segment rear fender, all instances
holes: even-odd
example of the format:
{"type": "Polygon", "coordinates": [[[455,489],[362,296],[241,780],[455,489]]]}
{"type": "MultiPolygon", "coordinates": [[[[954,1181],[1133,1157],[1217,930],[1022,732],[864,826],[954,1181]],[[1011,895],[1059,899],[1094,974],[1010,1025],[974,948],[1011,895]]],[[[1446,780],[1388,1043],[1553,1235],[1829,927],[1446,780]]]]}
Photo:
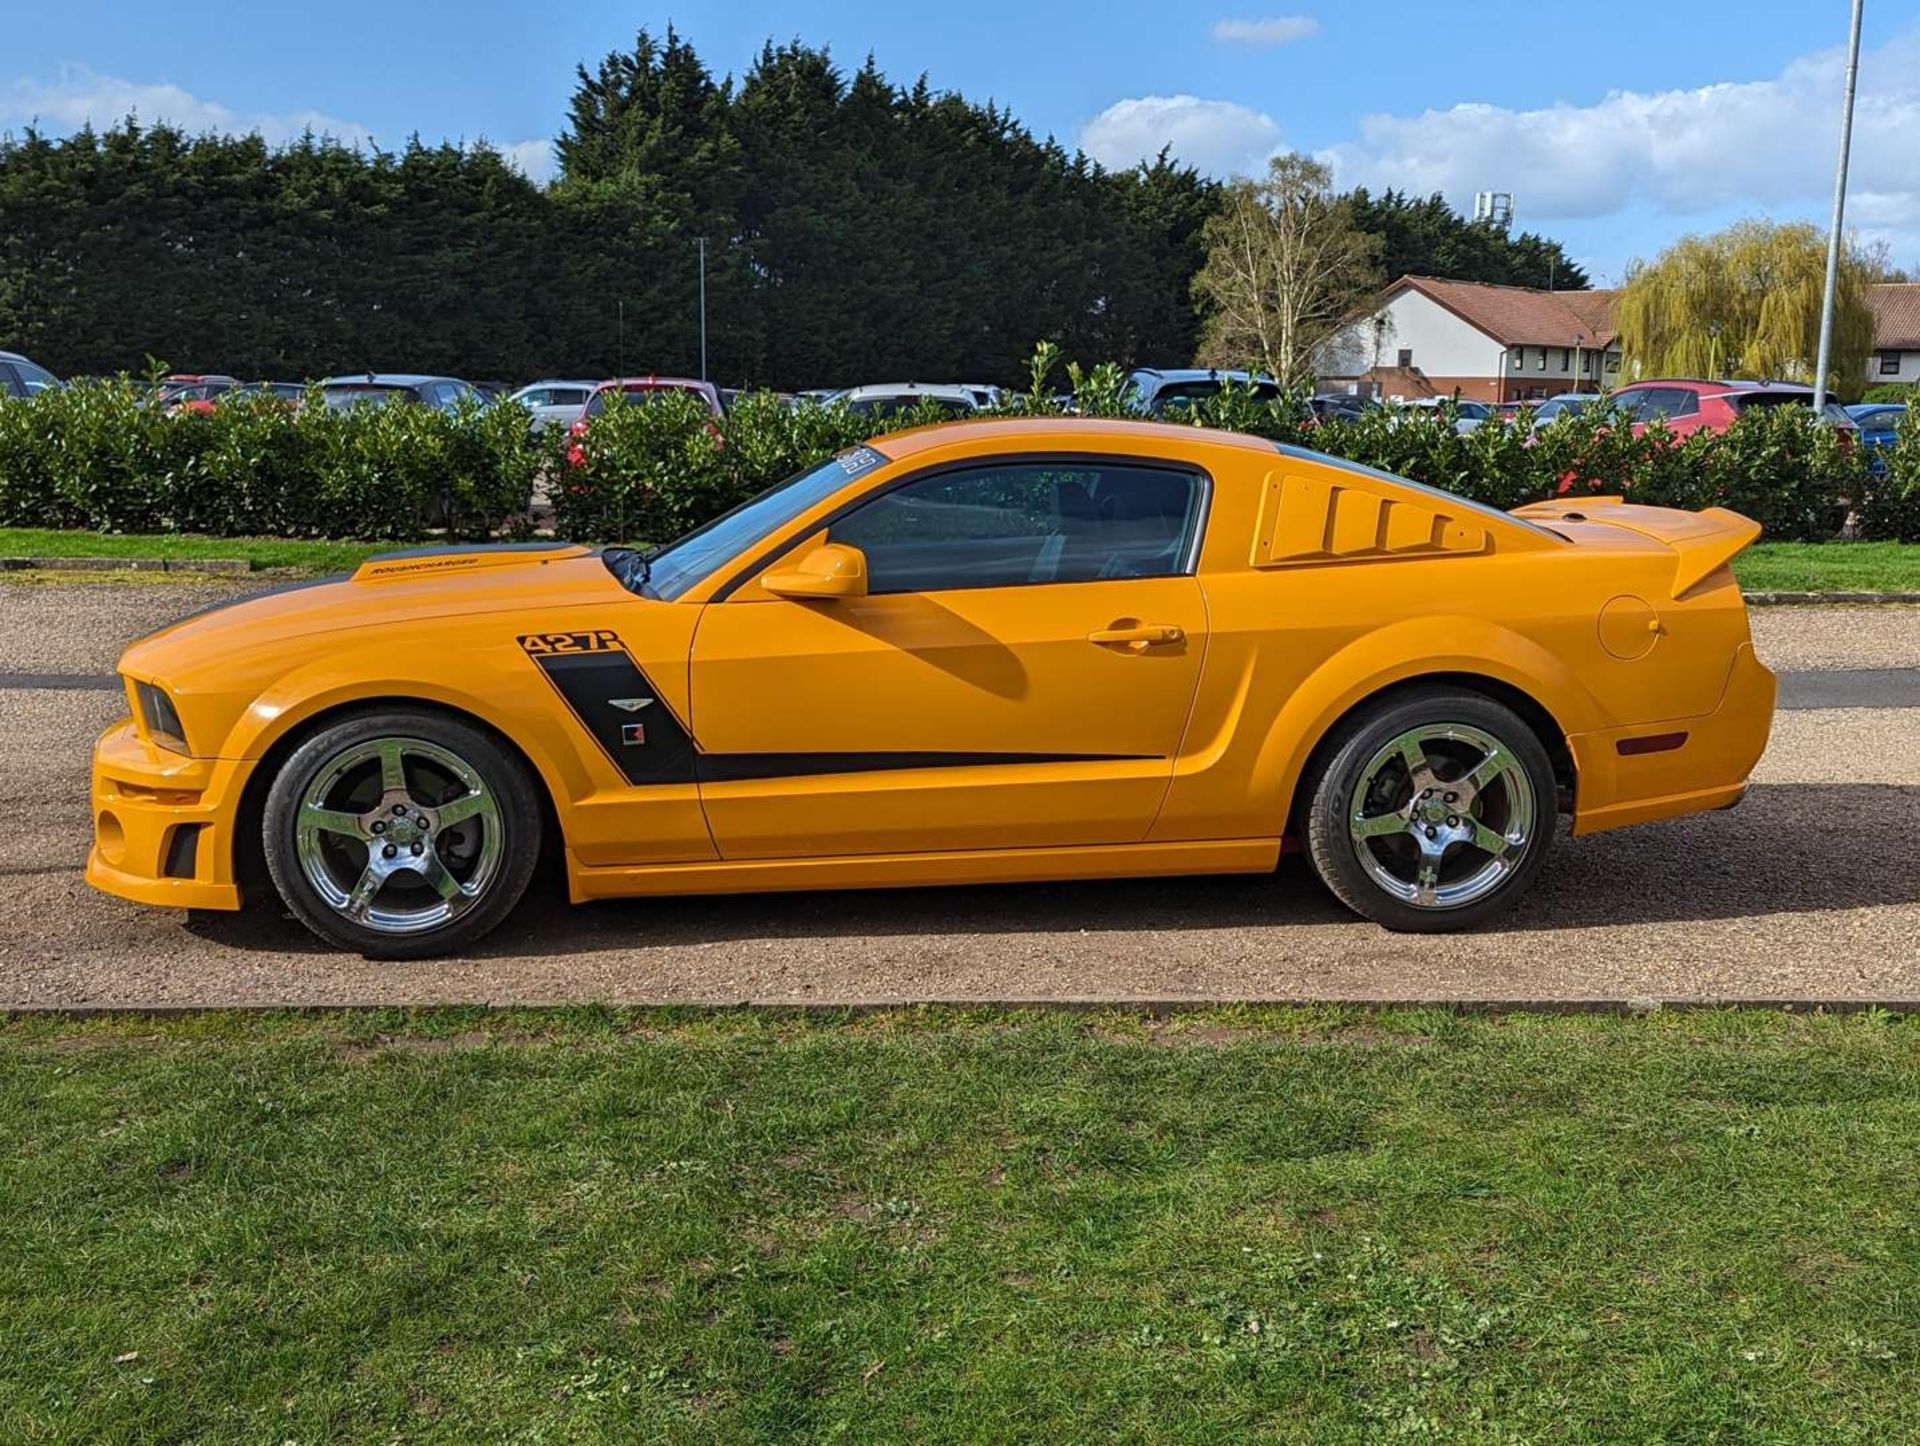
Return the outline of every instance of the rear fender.
{"type": "Polygon", "coordinates": [[[1426,677],[1451,674],[1485,678],[1507,685],[1537,702],[1567,735],[1603,724],[1606,714],[1588,688],[1555,656],[1528,638],[1483,619],[1442,615],[1398,622],[1362,636],[1329,658],[1290,695],[1266,734],[1255,770],[1255,790],[1269,817],[1283,814],[1292,800],[1309,758],[1338,722],[1366,700],[1390,688],[1426,677]],[[1435,637],[1445,638],[1445,648],[1435,648],[1435,637]]]}

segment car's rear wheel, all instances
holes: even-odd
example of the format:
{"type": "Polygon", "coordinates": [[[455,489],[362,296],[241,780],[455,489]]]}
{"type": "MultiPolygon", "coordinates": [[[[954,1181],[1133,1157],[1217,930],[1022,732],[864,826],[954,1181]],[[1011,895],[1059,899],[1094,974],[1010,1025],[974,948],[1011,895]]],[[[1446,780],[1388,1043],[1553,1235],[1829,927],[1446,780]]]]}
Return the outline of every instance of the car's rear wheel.
{"type": "Polygon", "coordinates": [[[1321,752],[1304,819],[1308,852],[1316,871],[1336,897],[1357,913],[1397,931],[1438,932],[1470,927],[1514,904],[1543,866],[1556,827],[1556,785],[1550,760],[1538,737],[1515,712],[1479,694],[1432,687],[1385,701],[1348,721],[1321,752]]]}
{"type": "Polygon", "coordinates": [[[398,709],[354,716],[321,730],[291,753],[270,786],[263,818],[263,849],[274,885],[292,913],[322,939],[373,958],[406,959],[452,952],[484,936],[510,912],[526,888],[539,852],[541,818],[533,779],[522,761],[480,730],[451,717],[398,709]]]}

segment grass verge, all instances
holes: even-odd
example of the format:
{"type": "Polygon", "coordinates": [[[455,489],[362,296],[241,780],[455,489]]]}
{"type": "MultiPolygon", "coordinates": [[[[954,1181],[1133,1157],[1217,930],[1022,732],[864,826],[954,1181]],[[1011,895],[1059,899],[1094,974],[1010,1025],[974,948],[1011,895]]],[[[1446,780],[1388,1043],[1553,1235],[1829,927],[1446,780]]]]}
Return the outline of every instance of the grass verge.
{"type": "Polygon", "coordinates": [[[0,557],[164,558],[168,559],[243,558],[257,568],[293,568],[318,572],[350,570],[370,555],[410,544],[219,537],[175,534],[163,535],[120,534],[47,529],[0,528],[0,557]]]}
{"type": "MultiPolygon", "coordinates": [[[[368,556],[406,544],[165,535],[134,535],[40,529],[0,528],[0,556],[160,557],[174,559],[243,557],[257,568],[287,568],[318,572],[349,571],[368,556]]],[[[1920,591],[1920,545],[1895,543],[1760,543],[1743,554],[1734,565],[1743,587],[1751,591],[1920,591]]]]}
{"type": "Polygon", "coordinates": [[[1156,1022],[1127,1014],[485,1013],[11,1021],[0,1028],[0,1439],[270,1440],[675,1439],[1370,1441],[1405,1434],[1484,1440],[1910,1440],[1920,1300],[1920,1021],[1730,1013],[1620,1018],[1222,1010],[1156,1022]]]}
{"type": "Polygon", "coordinates": [[[1920,592],[1920,544],[1890,542],[1762,543],[1739,555],[1733,566],[1742,587],[1748,591],[1846,592],[1851,591],[1920,592]]]}

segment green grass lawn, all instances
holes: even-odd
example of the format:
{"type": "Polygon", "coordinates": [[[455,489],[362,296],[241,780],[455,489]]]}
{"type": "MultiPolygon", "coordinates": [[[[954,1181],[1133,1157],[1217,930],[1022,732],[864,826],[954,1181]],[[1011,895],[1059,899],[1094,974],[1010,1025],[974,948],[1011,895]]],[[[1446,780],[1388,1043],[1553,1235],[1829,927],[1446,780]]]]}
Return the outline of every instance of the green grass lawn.
{"type": "Polygon", "coordinates": [[[0,557],[121,557],[181,559],[242,558],[259,568],[295,568],[323,573],[352,569],[369,555],[411,545],[402,543],[374,543],[223,537],[173,534],[147,535],[27,528],[0,528],[0,557]]]}
{"type": "MultiPolygon", "coordinates": [[[[83,556],[90,557],[245,558],[257,568],[294,568],[317,572],[349,570],[370,555],[408,544],[311,541],[169,535],[150,536],[0,527],[0,556],[83,556]]],[[[1920,591],[1920,545],[1892,543],[1761,543],[1736,560],[1736,573],[1747,590],[1812,591],[1920,591]]]]}
{"type": "Polygon", "coordinates": [[[1734,570],[1743,588],[1749,591],[1889,591],[1920,592],[1920,545],[1889,542],[1863,543],[1762,543],[1735,558],[1734,570]]]}
{"type": "Polygon", "coordinates": [[[1920,1021],[1731,1012],[1642,1018],[1219,1011],[1157,1023],[1126,1014],[584,1013],[9,1021],[0,1030],[0,1440],[397,1441],[401,1440],[1364,1441],[1431,1435],[1463,1440],[1881,1442],[1920,1436],[1920,1021]]]}

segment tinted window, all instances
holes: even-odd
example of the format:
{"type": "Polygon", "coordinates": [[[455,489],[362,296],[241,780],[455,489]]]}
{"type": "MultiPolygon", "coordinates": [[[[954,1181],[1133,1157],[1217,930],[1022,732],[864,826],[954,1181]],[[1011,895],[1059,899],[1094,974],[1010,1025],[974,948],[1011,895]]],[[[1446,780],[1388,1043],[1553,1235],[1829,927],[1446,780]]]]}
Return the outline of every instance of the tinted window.
{"type": "Polygon", "coordinates": [[[965,416],[976,410],[971,403],[953,398],[929,396],[922,394],[899,394],[858,399],[848,403],[848,409],[853,415],[889,419],[897,415],[911,413],[920,408],[927,408],[944,417],[965,416]]]}
{"type": "Polygon", "coordinates": [[[24,386],[19,380],[12,364],[0,359],[0,396],[19,397],[26,395],[24,386]]]}
{"type": "Polygon", "coordinates": [[[22,360],[10,363],[0,363],[0,370],[11,368],[18,380],[17,395],[31,396],[43,391],[58,388],[59,380],[50,373],[30,362],[22,360]]]}
{"type": "Polygon", "coordinates": [[[1621,394],[1624,400],[1632,404],[1634,420],[1645,423],[1660,419],[1690,414],[1698,411],[1698,402],[1693,393],[1681,388],[1651,387],[1640,391],[1621,394]]]}
{"type": "Polygon", "coordinates": [[[327,387],[323,392],[323,404],[330,410],[342,410],[358,404],[383,405],[399,400],[412,400],[412,393],[407,389],[377,384],[354,383],[327,387]]]}
{"type": "Polygon", "coordinates": [[[831,528],[831,540],[860,548],[867,557],[870,592],[894,593],[1165,576],[1185,570],[1197,521],[1203,484],[1195,474],[1139,466],[1071,463],[1023,463],[940,472],[882,494],[831,528]]]}
{"type": "MultiPolygon", "coordinates": [[[[1212,379],[1171,383],[1160,388],[1153,398],[1150,409],[1153,413],[1158,414],[1177,407],[1189,407],[1193,404],[1219,395],[1228,382],[1212,379]]],[[[1272,382],[1253,382],[1250,387],[1255,401],[1266,402],[1276,400],[1282,395],[1280,388],[1272,382]]],[[[1238,389],[1245,389],[1249,384],[1243,380],[1230,383],[1238,389]]]]}

